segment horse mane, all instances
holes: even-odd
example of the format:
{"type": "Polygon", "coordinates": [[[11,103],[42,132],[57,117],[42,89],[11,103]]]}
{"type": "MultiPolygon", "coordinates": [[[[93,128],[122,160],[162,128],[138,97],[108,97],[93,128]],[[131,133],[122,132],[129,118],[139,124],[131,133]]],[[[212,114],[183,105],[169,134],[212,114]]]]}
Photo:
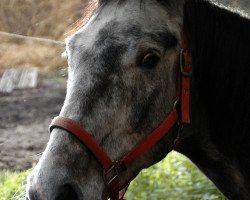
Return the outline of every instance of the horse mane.
{"type": "Polygon", "coordinates": [[[194,61],[192,82],[192,86],[197,94],[192,94],[192,97],[197,104],[197,109],[204,108],[204,114],[208,119],[208,127],[210,130],[212,139],[222,152],[227,154],[245,151],[243,146],[250,138],[249,132],[250,126],[250,63],[249,59],[250,51],[250,19],[246,16],[240,14],[215,5],[207,1],[191,0],[185,4],[184,23],[188,33],[190,42],[190,51],[192,52],[194,61]],[[236,152],[234,148],[238,148],[236,152]]]}
{"type": "Polygon", "coordinates": [[[83,10],[83,13],[80,19],[79,19],[74,23],[72,27],[66,34],[66,36],[68,36],[72,34],[80,29],[87,23],[94,12],[97,9],[98,5],[98,0],[90,0],[86,5],[83,10]]]}
{"type": "MultiPolygon", "coordinates": [[[[88,2],[85,7],[84,7],[82,16],[74,23],[72,27],[66,34],[66,36],[68,36],[76,32],[84,26],[89,20],[95,11],[99,8],[100,8],[109,2],[109,0],[88,0],[88,2]]],[[[121,3],[125,1],[123,0],[118,0],[118,4],[120,1],[121,3]]],[[[144,0],[139,0],[142,1],[144,0]]]]}

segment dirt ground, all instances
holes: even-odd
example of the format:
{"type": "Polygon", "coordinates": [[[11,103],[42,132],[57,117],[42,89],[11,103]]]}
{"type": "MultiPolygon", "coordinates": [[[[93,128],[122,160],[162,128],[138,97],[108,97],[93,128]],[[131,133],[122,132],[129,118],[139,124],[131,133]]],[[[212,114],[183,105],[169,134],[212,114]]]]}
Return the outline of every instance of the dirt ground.
{"type": "Polygon", "coordinates": [[[38,87],[33,89],[17,90],[10,94],[6,94],[0,93],[0,169],[23,170],[28,169],[38,161],[44,149],[49,138],[48,127],[52,118],[59,114],[65,96],[66,80],[52,80],[47,78],[39,81],[38,87]]]}

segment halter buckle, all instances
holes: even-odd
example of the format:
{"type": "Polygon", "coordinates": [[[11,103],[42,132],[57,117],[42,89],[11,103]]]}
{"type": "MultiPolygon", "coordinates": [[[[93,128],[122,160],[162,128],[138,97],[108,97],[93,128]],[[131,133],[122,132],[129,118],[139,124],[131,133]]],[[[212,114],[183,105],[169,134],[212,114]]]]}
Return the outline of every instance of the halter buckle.
{"type": "Polygon", "coordinates": [[[114,164],[107,170],[104,169],[104,174],[103,172],[104,179],[108,186],[109,184],[109,187],[111,183],[117,178],[118,178],[118,163],[117,161],[112,163],[114,164]]]}

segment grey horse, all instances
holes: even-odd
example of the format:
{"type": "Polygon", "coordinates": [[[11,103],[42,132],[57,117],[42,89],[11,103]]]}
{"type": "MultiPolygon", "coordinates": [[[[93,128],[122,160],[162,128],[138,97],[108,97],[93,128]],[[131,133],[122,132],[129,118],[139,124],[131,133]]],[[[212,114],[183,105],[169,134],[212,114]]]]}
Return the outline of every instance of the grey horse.
{"type": "MultiPolygon", "coordinates": [[[[177,94],[176,83],[179,70],[181,49],[180,45],[181,33],[185,27],[189,42],[189,48],[193,58],[193,69],[191,77],[190,112],[191,124],[184,126],[182,131],[179,135],[181,142],[176,150],[190,158],[216,185],[229,199],[240,200],[250,200],[250,194],[250,81],[249,77],[250,71],[250,19],[242,14],[204,0],[101,0],[93,8],[93,12],[88,22],[79,27],[71,36],[66,39],[66,50],[68,58],[69,72],[66,99],[59,115],[75,120],[90,133],[97,143],[102,147],[112,160],[118,160],[154,130],[168,115],[172,110],[177,94]]],[[[37,165],[29,177],[26,196],[26,200],[58,200],[109,199],[109,189],[103,178],[102,167],[87,147],[67,131],[55,128],[52,132],[46,149],[37,165]]],[[[121,189],[134,179],[141,170],[150,166],[164,158],[173,148],[173,143],[178,134],[177,123],[168,132],[156,145],[134,162],[127,170],[120,174],[120,185],[121,189]]]]}

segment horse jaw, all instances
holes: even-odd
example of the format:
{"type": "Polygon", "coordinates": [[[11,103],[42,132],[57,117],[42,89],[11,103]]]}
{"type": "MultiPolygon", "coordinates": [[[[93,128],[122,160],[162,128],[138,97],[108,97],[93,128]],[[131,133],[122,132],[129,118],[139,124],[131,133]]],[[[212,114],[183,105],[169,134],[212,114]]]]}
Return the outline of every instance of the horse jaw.
{"type": "MultiPolygon", "coordinates": [[[[67,39],[67,48],[69,67],[69,77],[65,102],[60,115],[76,120],[89,132],[112,159],[116,161],[130,150],[160,124],[171,111],[176,97],[176,67],[178,63],[179,42],[182,23],[182,14],[183,0],[178,5],[175,0],[164,5],[147,0],[143,4],[133,0],[118,4],[113,1],[100,7],[87,24],[67,39]],[[156,51],[159,56],[159,61],[154,69],[145,69],[138,65],[138,59],[149,50],[156,51]],[[168,8],[173,8],[168,12],[168,8]]],[[[66,131],[55,129],[51,135],[50,140],[42,157],[29,179],[28,198],[31,200],[35,198],[42,199],[56,199],[64,186],[68,184],[71,188],[65,196],[74,195],[79,199],[108,199],[108,189],[103,180],[102,168],[94,157],[83,144],[82,144],[66,131]]],[[[137,175],[140,170],[149,166],[162,159],[171,149],[173,140],[176,132],[171,130],[166,137],[147,153],[134,162],[128,170],[120,175],[120,188],[124,187],[137,175]]]]}

